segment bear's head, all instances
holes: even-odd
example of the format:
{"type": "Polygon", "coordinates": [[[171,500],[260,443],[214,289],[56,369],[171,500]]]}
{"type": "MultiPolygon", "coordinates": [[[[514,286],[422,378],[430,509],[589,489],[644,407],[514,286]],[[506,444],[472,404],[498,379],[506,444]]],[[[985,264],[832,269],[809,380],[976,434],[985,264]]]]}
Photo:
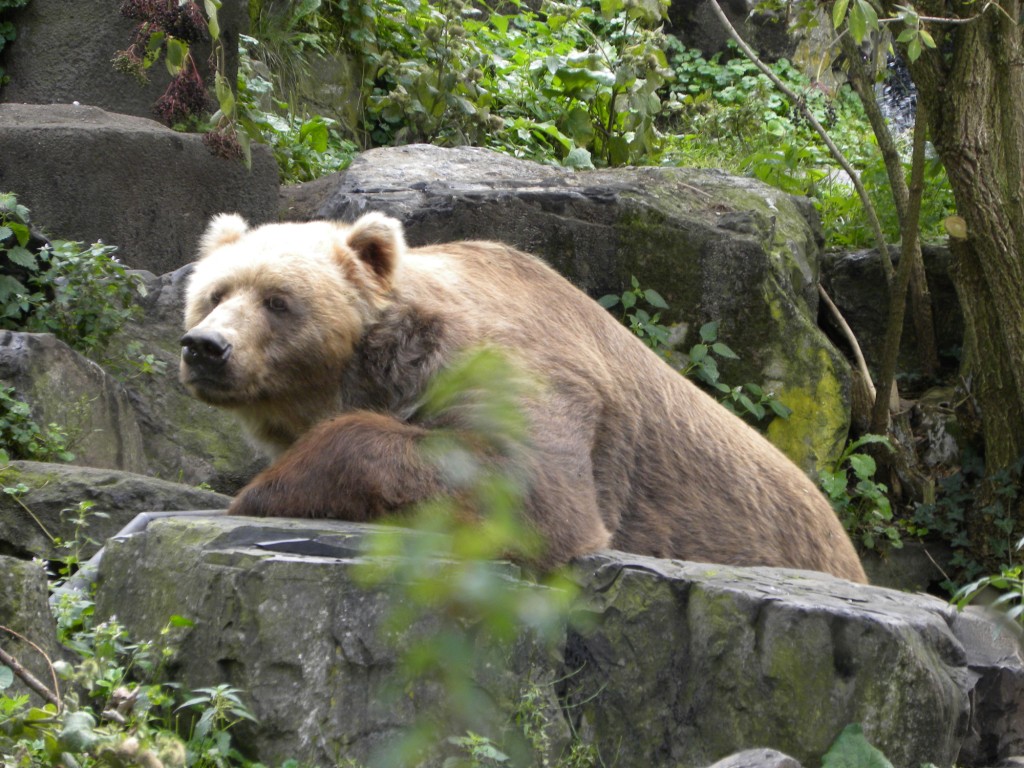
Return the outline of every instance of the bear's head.
{"type": "Polygon", "coordinates": [[[350,225],[331,222],[269,224],[252,229],[238,214],[220,214],[213,219],[201,240],[199,256],[187,289],[179,380],[192,395],[207,403],[236,410],[257,441],[275,453],[287,447],[297,436],[336,406],[342,372],[367,324],[387,302],[406,246],[400,222],[378,213],[369,213],[350,225]]]}

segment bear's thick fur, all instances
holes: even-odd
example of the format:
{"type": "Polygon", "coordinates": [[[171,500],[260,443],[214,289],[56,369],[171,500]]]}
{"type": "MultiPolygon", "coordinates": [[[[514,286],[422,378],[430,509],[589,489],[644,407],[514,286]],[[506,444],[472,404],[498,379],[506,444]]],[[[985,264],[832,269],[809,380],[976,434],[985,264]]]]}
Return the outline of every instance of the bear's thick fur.
{"type": "Polygon", "coordinates": [[[407,250],[400,222],[373,212],[350,225],[328,222],[270,224],[252,229],[237,215],[216,216],[205,233],[187,297],[180,380],[196,398],[235,411],[250,435],[277,460],[239,493],[231,509],[236,514],[371,519],[449,490],[439,469],[418,449],[433,429],[459,429],[458,413],[425,416],[420,406],[427,382],[465,351],[486,345],[505,350],[542,385],[522,403],[529,432],[528,448],[516,468],[529,478],[525,517],[547,544],[540,567],[548,568],[605,546],[654,556],[737,565],[783,566],[824,571],[855,581],[867,581],[858,557],[835,513],[811,481],[768,441],[670,367],[595,302],[534,257],[493,242],[464,242],[407,250]]]}

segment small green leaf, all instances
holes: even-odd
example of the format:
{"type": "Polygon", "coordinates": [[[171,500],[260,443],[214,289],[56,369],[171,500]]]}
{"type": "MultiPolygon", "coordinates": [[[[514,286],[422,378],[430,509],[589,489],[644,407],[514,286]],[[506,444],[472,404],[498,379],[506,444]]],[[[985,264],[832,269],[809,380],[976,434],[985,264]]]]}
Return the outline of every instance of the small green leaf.
{"type": "Polygon", "coordinates": [[[507,34],[509,25],[510,17],[502,14],[492,13],[489,18],[490,23],[504,35],[507,34]]]}
{"type": "Polygon", "coordinates": [[[702,341],[706,343],[712,343],[717,339],[719,322],[717,321],[712,321],[702,326],[699,333],[702,341]]]}
{"type": "Polygon", "coordinates": [[[738,360],[739,356],[727,345],[721,342],[716,342],[711,346],[714,353],[725,359],[731,359],[738,360]]]}
{"type": "Polygon", "coordinates": [[[221,8],[221,0],[204,0],[204,5],[208,19],[208,29],[211,39],[216,40],[220,37],[220,33],[217,11],[221,8]]]}
{"type": "Polygon", "coordinates": [[[563,166],[577,170],[594,170],[594,166],[591,154],[585,147],[574,147],[568,154],[562,162],[563,166]]]}
{"type": "Polygon", "coordinates": [[[668,305],[660,294],[653,289],[646,289],[644,292],[644,296],[647,303],[656,308],[661,309],[669,309],[668,305]]]}
{"type": "Polygon", "coordinates": [[[0,691],[7,689],[14,683],[14,675],[12,670],[7,666],[0,664],[0,691]]]}
{"type": "Polygon", "coordinates": [[[226,78],[222,73],[218,72],[215,77],[215,92],[221,112],[229,119],[233,117],[235,105],[234,94],[226,78]]]}
{"type": "Polygon", "coordinates": [[[865,38],[867,25],[861,4],[856,2],[849,8],[848,23],[848,28],[852,37],[856,43],[861,44],[865,38]]]}
{"type": "Polygon", "coordinates": [[[166,44],[165,64],[169,73],[172,77],[176,77],[181,73],[189,48],[187,44],[179,39],[171,37],[167,39],[166,44]]]}
{"type": "Polygon", "coordinates": [[[846,16],[849,0],[837,0],[833,6],[833,21],[834,29],[839,29],[846,16]]]}
{"type": "Polygon", "coordinates": [[[877,469],[876,463],[872,457],[865,454],[854,454],[849,457],[849,463],[858,478],[865,479],[873,477],[877,469]]]}
{"type": "Polygon", "coordinates": [[[38,270],[37,256],[27,249],[19,245],[13,247],[8,250],[8,257],[13,263],[31,270],[38,270]]]}
{"type": "Polygon", "coordinates": [[[908,60],[912,63],[916,61],[920,56],[921,52],[921,41],[919,36],[915,35],[909,42],[906,49],[908,60]]]}
{"type": "Polygon", "coordinates": [[[894,768],[887,758],[867,741],[859,724],[850,724],[842,731],[828,751],[822,759],[822,768],[894,768]]]}
{"type": "Polygon", "coordinates": [[[598,299],[598,303],[605,309],[609,309],[615,306],[619,303],[620,297],[613,294],[607,294],[598,299]]]}

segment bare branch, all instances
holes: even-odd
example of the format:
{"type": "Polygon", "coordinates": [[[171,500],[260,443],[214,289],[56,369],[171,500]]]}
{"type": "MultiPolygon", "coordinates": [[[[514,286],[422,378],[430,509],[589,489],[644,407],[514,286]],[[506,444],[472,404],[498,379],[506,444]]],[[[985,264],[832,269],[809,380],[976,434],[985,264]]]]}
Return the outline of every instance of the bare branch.
{"type": "Polygon", "coordinates": [[[856,366],[868,388],[872,401],[876,399],[876,392],[862,350],[854,333],[837,307],[826,292],[823,286],[819,283],[817,287],[819,295],[846,339],[851,346],[856,366]]]}
{"type": "Polygon", "coordinates": [[[53,685],[52,691],[42,682],[37,678],[15,658],[0,648],[0,662],[7,666],[32,690],[49,703],[53,704],[59,712],[62,708],[57,678],[51,659],[40,647],[19,633],[1,624],[0,629],[15,637],[31,647],[43,657],[49,669],[53,685]]]}
{"type": "Polygon", "coordinates": [[[818,134],[832,155],[849,177],[856,190],[869,221],[879,252],[887,253],[885,237],[875,210],[857,172],[847,160],[825,129],[815,117],[802,98],[791,89],[759,58],[757,54],[741,37],[719,4],[718,0],[710,0],[710,7],[732,38],[751,62],[782,92],[801,113],[818,134]]]}

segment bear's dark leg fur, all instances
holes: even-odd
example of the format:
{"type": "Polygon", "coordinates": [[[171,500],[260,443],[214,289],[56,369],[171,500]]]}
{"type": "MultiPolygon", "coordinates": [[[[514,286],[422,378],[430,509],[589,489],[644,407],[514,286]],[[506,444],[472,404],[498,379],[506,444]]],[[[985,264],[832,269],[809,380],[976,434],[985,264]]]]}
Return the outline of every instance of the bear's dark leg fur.
{"type": "Polygon", "coordinates": [[[330,419],[312,428],[272,465],[254,478],[236,497],[228,512],[235,515],[342,519],[354,522],[371,520],[441,493],[444,489],[435,468],[423,458],[420,443],[430,432],[382,414],[358,411],[330,419]]]}

